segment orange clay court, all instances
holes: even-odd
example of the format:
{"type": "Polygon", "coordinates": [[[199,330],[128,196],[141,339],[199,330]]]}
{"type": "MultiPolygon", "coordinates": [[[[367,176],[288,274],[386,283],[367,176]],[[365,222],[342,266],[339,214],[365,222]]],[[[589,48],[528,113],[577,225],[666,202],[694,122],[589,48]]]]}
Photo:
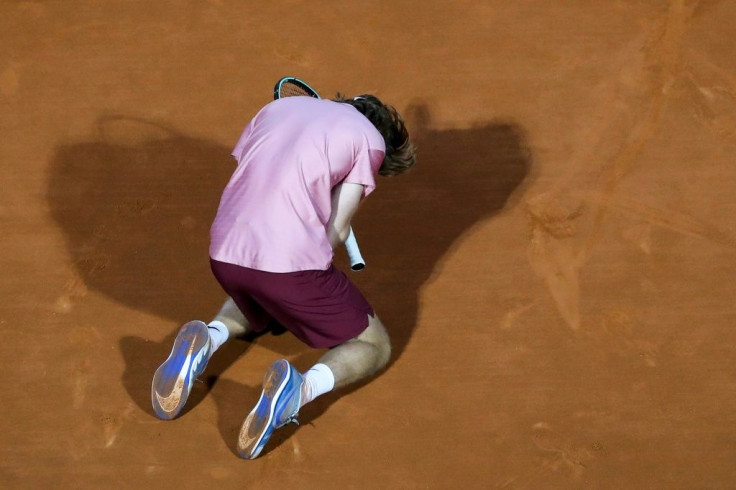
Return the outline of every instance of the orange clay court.
{"type": "MultiPolygon", "coordinates": [[[[54,2],[13,0],[0,3],[0,317],[3,382],[0,388],[0,488],[15,488],[500,489],[715,489],[736,487],[736,4],[727,1],[657,0],[307,2],[203,1],[54,2]],[[209,320],[225,299],[207,264],[209,229],[222,189],[235,165],[229,154],[245,124],[270,99],[275,80],[293,74],[310,82],[322,95],[374,93],[403,112],[419,153],[417,167],[402,177],[382,179],[352,222],[368,267],[351,276],[386,324],[394,346],[388,369],[370,383],[320,397],[300,412],[300,425],[278,429],[258,460],[241,460],[235,451],[238,429],[259,396],[264,369],[281,357],[306,370],[321,356],[288,334],[227,342],[196,384],[182,416],[166,423],[153,416],[149,394],[153,372],[168,354],[179,325],[191,319],[209,320]]],[[[347,268],[344,251],[335,260],[347,268]]]]}

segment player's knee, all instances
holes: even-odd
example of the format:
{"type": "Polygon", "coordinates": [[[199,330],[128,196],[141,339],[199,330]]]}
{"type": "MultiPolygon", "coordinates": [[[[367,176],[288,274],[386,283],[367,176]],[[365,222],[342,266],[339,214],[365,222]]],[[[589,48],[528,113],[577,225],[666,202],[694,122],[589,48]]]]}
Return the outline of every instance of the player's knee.
{"type": "Polygon", "coordinates": [[[389,337],[384,326],[381,321],[377,316],[369,317],[369,327],[358,339],[369,344],[375,349],[376,361],[376,369],[382,369],[389,361],[391,353],[391,345],[389,337]]]}

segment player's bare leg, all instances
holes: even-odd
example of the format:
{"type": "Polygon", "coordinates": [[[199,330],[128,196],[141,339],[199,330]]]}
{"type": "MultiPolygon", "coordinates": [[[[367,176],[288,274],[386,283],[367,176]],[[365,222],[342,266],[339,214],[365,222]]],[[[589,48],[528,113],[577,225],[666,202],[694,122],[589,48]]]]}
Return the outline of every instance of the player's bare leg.
{"type": "Polygon", "coordinates": [[[232,298],[228,297],[228,298],[210,324],[211,325],[215,322],[221,322],[228,329],[229,337],[236,336],[242,336],[251,332],[251,330],[247,320],[235,303],[232,298]]]}
{"type": "Polygon", "coordinates": [[[329,367],[334,377],[334,388],[340,388],[353,383],[374,374],[384,367],[389,361],[391,350],[390,340],[383,324],[377,316],[369,317],[369,325],[359,336],[340,345],[330,350],[320,358],[319,362],[329,367]]]}

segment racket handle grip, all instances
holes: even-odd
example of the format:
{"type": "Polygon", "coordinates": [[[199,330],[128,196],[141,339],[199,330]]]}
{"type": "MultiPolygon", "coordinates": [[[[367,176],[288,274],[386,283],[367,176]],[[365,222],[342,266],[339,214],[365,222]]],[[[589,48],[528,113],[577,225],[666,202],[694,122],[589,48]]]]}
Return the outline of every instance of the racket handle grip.
{"type": "Polygon", "coordinates": [[[345,245],[350,262],[351,266],[351,270],[356,271],[360,271],[365,268],[365,262],[362,256],[355,237],[352,226],[349,231],[349,234],[345,242],[345,245]]]}

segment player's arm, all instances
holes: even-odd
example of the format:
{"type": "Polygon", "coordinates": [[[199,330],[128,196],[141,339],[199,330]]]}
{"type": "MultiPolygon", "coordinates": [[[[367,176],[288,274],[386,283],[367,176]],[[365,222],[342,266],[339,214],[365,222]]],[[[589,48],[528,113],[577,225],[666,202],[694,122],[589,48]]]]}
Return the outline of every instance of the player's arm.
{"type": "Polygon", "coordinates": [[[363,186],[359,184],[349,183],[343,183],[333,188],[331,197],[332,205],[332,210],[330,218],[327,225],[328,238],[333,249],[344,243],[349,234],[351,220],[357,209],[363,194],[363,186]]]}

